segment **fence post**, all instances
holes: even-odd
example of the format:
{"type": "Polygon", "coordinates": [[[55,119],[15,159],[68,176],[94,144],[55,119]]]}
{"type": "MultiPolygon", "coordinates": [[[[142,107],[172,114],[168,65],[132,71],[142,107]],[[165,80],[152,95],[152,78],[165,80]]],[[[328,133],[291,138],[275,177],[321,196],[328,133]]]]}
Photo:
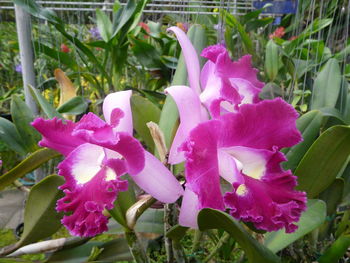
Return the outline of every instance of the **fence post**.
{"type": "Polygon", "coordinates": [[[22,73],[23,85],[25,97],[25,101],[28,106],[32,111],[35,116],[38,115],[38,109],[36,104],[30,92],[28,85],[36,87],[35,79],[34,62],[34,55],[32,42],[31,37],[31,19],[29,14],[19,6],[15,4],[15,11],[16,23],[18,39],[20,55],[20,60],[22,68],[22,73]]]}

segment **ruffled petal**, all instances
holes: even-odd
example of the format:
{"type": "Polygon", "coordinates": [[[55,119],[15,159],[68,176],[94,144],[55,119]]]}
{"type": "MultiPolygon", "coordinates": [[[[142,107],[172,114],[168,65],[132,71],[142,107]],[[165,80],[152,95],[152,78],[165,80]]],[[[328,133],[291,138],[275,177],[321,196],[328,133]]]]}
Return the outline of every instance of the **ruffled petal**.
{"type": "Polygon", "coordinates": [[[171,95],[175,101],[179,112],[180,120],[180,124],[177,131],[170,150],[169,157],[169,164],[176,164],[181,162],[185,160],[184,153],[178,150],[181,144],[184,142],[192,128],[193,128],[204,119],[207,119],[207,114],[202,112],[202,108],[201,103],[197,94],[193,90],[188,87],[184,86],[173,86],[166,89],[165,92],[171,95]]]}
{"type": "Polygon", "coordinates": [[[182,195],[184,191],[181,185],[170,171],[155,157],[149,152],[145,151],[145,166],[143,170],[139,173],[131,176],[134,182],[141,188],[146,192],[151,195],[158,200],[164,203],[173,203],[182,195]]]}
{"type": "Polygon", "coordinates": [[[118,192],[127,190],[127,181],[120,180],[120,176],[126,171],[124,164],[121,160],[111,161],[105,159],[104,148],[90,144],[82,144],[69,154],[65,160],[59,164],[59,174],[65,177],[66,183],[59,188],[64,191],[65,197],[57,201],[57,211],[71,212],[71,215],[65,215],[61,221],[65,225],[72,235],[83,236],[85,237],[94,236],[107,230],[107,224],[108,220],[102,213],[104,209],[112,209],[118,192]]]}
{"type": "Polygon", "coordinates": [[[179,216],[179,224],[182,226],[189,227],[197,229],[198,227],[197,221],[197,217],[199,212],[199,203],[197,195],[188,188],[190,187],[186,187],[183,197],[179,216]]]}
{"type": "Polygon", "coordinates": [[[113,129],[116,131],[126,132],[131,135],[133,134],[133,128],[132,113],[130,104],[130,100],[132,93],[131,89],[126,91],[122,91],[109,94],[104,100],[103,105],[103,111],[106,122],[116,127],[113,129]],[[113,112],[118,107],[124,114],[120,120],[118,121],[118,125],[116,125],[113,112]]]}
{"type": "MultiPolygon", "coordinates": [[[[283,154],[279,152],[266,153],[266,151],[260,159],[268,158],[266,162],[265,170],[262,177],[253,177],[242,172],[244,183],[233,183],[234,191],[230,193],[226,193],[224,198],[226,206],[231,209],[230,214],[236,218],[244,221],[253,222],[257,228],[269,231],[275,231],[285,227],[287,233],[293,232],[298,228],[294,223],[298,221],[302,212],[306,210],[306,193],[293,190],[296,184],[296,177],[292,175],[290,171],[282,171],[280,163],[286,160],[283,154]]],[[[253,164],[253,161],[246,159],[251,163],[248,165],[259,167],[261,164],[253,164]]],[[[258,161],[255,155],[251,158],[258,161]]],[[[246,164],[243,161],[243,166],[246,164]]]]}
{"type": "Polygon", "coordinates": [[[224,209],[223,198],[221,193],[219,171],[217,155],[217,135],[219,130],[221,129],[220,122],[215,120],[211,120],[202,123],[192,130],[188,139],[182,146],[182,150],[185,151],[185,156],[187,161],[185,165],[186,170],[185,171],[186,179],[187,183],[193,192],[197,194],[199,201],[199,208],[211,208],[223,210],[224,209]]]}
{"type": "Polygon", "coordinates": [[[258,89],[262,89],[264,83],[258,80],[257,76],[258,70],[252,67],[251,59],[251,55],[246,55],[237,61],[232,61],[227,51],[222,53],[217,56],[216,65],[217,74],[221,77],[230,79],[231,78],[243,79],[249,82],[258,89]]]}
{"type": "Polygon", "coordinates": [[[199,95],[201,93],[200,82],[199,84],[200,74],[200,66],[197,52],[191,42],[187,36],[180,28],[176,27],[170,27],[167,31],[172,31],[176,36],[182,49],[187,69],[189,82],[191,88],[199,95]]]}
{"type": "Polygon", "coordinates": [[[225,53],[227,53],[227,50],[224,45],[220,44],[215,44],[217,45],[212,45],[205,48],[203,50],[201,54],[201,56],[206,58],[215,63],[216,62],[219,55],[225,53]]]}
{"type": "Polygon", "coordinates": [[[275,146],[279,149],[286,147],[290,147],[300,142],[302,138],[300,133],[296,127],[296,121],[298,114],[291,105],[279,98],[272,100],[268,100],[255,104],[245,104],[240,106],[238,113],[230,113],[220,117],[223,125],[222,132],[220,136],[219,147],[242,146],[260,149],[268,149],[272,150],[275,146]]]}
{"type": "Polygon", "coordinates": [[[54,118],[50,120],[45,120],[41,118],[37,118],[32,122],[32,126],[41,133],[43,137],[39,144],[42,147],[47,147],[55,150],[66,156],[78,146],[86,142],[82,139],[73,137],[71,132],[76,128],[76,124],[68,120],[64,121],[60,119],[54,118]]]}
{"type": "Polygon", "coordinates": [[[72,133],[76,138],[83,138],[86,142],[100,146],[116,152],[122,156],[125,160],[128,172],[133,175],[139,173],[143,168],[145,163],[144,150],[140,142],[125,132],[119,132],[115,133],[112,126],[111,126],[92,113],[89,113],[83,117],[76,127],[72,133]]]}

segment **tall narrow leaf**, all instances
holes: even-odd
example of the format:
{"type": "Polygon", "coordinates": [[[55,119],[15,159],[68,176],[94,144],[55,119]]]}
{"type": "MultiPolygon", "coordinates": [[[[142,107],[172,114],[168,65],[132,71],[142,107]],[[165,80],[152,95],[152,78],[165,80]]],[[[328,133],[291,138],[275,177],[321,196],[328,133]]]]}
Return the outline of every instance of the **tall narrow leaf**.
{"type": "Polygon", "coordinates": [[[342,78],[338,62],[336,59],[329,59],[327,63],[319,73],[315,80],[313,88],[313,95],[311,109],[320,109],[324,107],[333,107],[336,105],[340,91],[342,78]]]}

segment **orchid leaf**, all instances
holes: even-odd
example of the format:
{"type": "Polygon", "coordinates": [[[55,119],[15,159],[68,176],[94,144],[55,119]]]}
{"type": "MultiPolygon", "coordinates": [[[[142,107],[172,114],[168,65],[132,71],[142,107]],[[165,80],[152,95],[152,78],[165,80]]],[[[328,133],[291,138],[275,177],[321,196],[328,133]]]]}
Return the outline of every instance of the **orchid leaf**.
{"type": "Polygon", "coordinates": [[[146,124],[151,121],[157,123],[159,122],[160,115],[160,111],[158,107],[148,100],[138,95],[133,95],[131,98],[131,105],[133,116],[133,120],[134,128],[139,136],[141,137],[149,149],[152,153],[154,150],[154,143],[152,137],[146,124]]]}
{"type": "Polygon", "coordinates": [[[333,107],[336,105],[341,87],[341,83],[342,79],[339,65],[337,59],[329,59],[327,63],[319,73],[315,80],[313,90],[313,98],[311,106],[312,109],[320,109],[326,107],[333,107]]]}
{"type": "Polygon", "coordinates": [[[339,260],[345,255],[347,251],[350,246],[350,235],[348,232],[347,234],[343,234],[334,242],[332,244],[324,253],[319,259],[318,262],[320,263],[339,262],[338,260],[339,260]]]}
{"type": "Polygon", "coordinates": [[[230,26],[236,29],[241,38],[245,52],[253,55],[254,54],[253,43],[247,32],[245,30],[243,26],[238,20],[235,16],[225,11],[224,10],[224,15],[226,19],[226,23],[230,26]]]}
{"type": "Polygon", "coordinates": [[[43,148],[38,150],[30,155],[20,163],[12,169],[0,177],[0,190],[1,190],[8,186],[16,180],[27,174],[31,172],[44,163],[56,157],[60,156],[61,155],[57,152],[53,150],[47,148],[43,148]]]}
{"type": "Polygon", "coordinates": [[[336,213],[337,207],[342,200],[343,193],[344,189],[344,179],[340,178],[336,178],[332,184],[324,191],[319,195],[320,199],[326,202],[327,206],[327,215],[330,216],[336,213]]]}
{"type": "Polygon", "coordinates": [[[29,153],[30,152],[33,152],[39,148],[37,144],[41,137],[40,134],[29,124],[34,120],[34,116],[30,109],[23,100],[14,94],[11,101],[11,113],[13,121],[20,136],[29,153]]]}
{"type": "Polygon", "coordinates": [[[279,67],[279,49],[278,45],[276,45],[272,39],[267,43],[266,48],[265,66],[265,70],[270,81],[274,81],[278,73],[279,67]]]}
{"type": "Polygon", "coordinates": [[[57,188],[65,182],[62,176],[52,175],[47,177],[33,187],[30,192],[28,199],[26,203],[24,218],[24,230],[19,242],[22,246],[50,236],[56,232],[61,226],[61,222],[62,214],[58,213],[55,208],[57,200],[63,197],[63,192],[57,188]]]}
{"type": "Polygon", "coordinates": [[[99,9],[96,9],[96,20],[97,26],[102,38],[105,42],[107,42],[111,39],[112,35],[112,24],[109,18],[104,12],[99,9]]]}
{"type": "Polygon", "coordinates": [[[87,101],[82,97],[81,96],[77,96],[72,98],[63,104],[59,107],[57,109],[58,112],[64,114],[62,113],[67,114],[78,115],[86,112],[88,105],[87,101]]]}
{"type": "Polygon", "coordinates": [[[179,225],[175,225],[167,231],[166,236],[171,239],[174,240],[179,241],[184,237],[186,233],[189,229],[190,228],[179,225]]]}
{"type": "Polygon", "coordinates": [[[280,262],[280,259],[267,248],[254,239],[240,224],[229,215],[221,211],[207,208],[200,210],[198,217],[198,225],[200,230],[203,231],[209,229],[222,229],[229,233],[236,241],[242,248],[245,252],[249,262],[255,263],[258,262],[270,263],[280,262]]]}
{"type": "Polygon", "coordinates": [[[297,166],[307,151],[311,146],[318,136],[319,135],[322,122],[323,118],[323,114],[320,111],[314,110],[305,114],[298,119],[296,123],[298,130],[302,133],[303,141],[296,145],[292,147],[285,150],[284,152],[287,158],[287,161],[283,163],[283,167],[287,170],[289,169],[294,170],[297,166]]]}
{"type": "Polygon", "coordinates": [[[25,155],[27,152],[27,150],[24,143],[23,143],[22,139],[17,130],[15,125],[10,121],[4,118],[0,117],[0,140],[4,142],[10,149],[20,154],[21,155],[25,155]]]}
{"type": "Polygon", "coordinates": [[[64,119],[55,109],[43,96],[40,91],[29,85],[29,88],[32,95],[40,107],[47,116],[47,117],[51,119],[55,117],[62,119],[64,119]]]}
{"type": "Polygon", "coordinates": [[[313,144],[301,161],[295,171],[295,173],[298,177],[298,184],[297,189],[301,191],[306,191],[308,198],[313,198],[328,187],[334,180],[345,164],[350,153],[350,127],[346,126],[333,126],[324,132],[313,144]]]}
{"type": "Polygon", "coordinates": [[[36,53],[42,53],[54,59],[67,66],[73,70],[78,70],[78,66],[76,62],[76,60],[71,54],[58,51],[42,43],[37,41],[33,41],[33,43],[36,53]]]}
{"type": "Polygon", "coordinates": [[[315,229],[319,226],[325,221],[326,217],[326,205],[323,201],[319,200],[309,200],[307,205],[307,209],[302,215],[298,223],[297,222],[298,228],[295,232],[286,234],[284,230],[280,230],[275,232],[270,232],[265,235],[265,246],[274,252],[277,252],[291,244],[308,233],[315,229]]]}

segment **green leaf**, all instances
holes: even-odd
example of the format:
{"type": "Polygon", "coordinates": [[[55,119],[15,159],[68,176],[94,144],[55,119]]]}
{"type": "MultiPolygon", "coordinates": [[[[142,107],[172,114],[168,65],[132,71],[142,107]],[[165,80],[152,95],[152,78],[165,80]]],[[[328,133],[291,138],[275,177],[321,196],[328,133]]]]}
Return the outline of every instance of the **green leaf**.
{"type": "Polygon", "coordinates": [[[133,258],[130,252],[129,246],[124,238],[118,238],[105,243],[99,246],[99,248],[103,250],[102,251],[97,257],[95,260],[99,262],[113,262],[126,261],[130,262],[134,259],[133,258]]]}
{"type": "Polygon", "coordinates": [[[294,170],[297,166],[302,158],[318,136],[320,132],[320,128],[322,123],[323,115],[320,111],[314,110],[305,114],[298,119],[296,123],[298,130],[302,133],[303,141],[296,145],[284,151],[287,157],[287,161],[283,163],[283,168],[287,170],[289,169],[294,170]]]}
{"type": "Polygon", "coordinates": [[[113,26],[112,33],[113,31],[112,38],[115,36],[116,36],[123,27],[130,19],[133,15],[136,9],[137,5],[135,0],[129,0],[126,6],[120,8],[113,18],[113,26]]]}
{"type": "Polygon", "coordinates": [[[132,41],[134,45],[133,44],[132,50],[135,56],[142,66],[143,66],[149,69],[158,69],[163,67],[163,65],[160,60],[161,55],[154,45],[152,45],[144,41],[139,40],[134,38],[132,41]]]}
{"type": "Polygon", "coordinates": [[[279,258],[268,249],[257,241],[236,221],[229,215],[221,211],[207,208],[200,210],[198,217],[198,225],[200,230],[203,231],[209,229],[222,229],[229,233],[239,244],[245,252],[248,258],[249,262],[255,263],[258,262],[262,262],[266,263],[273,262],[280,262],[279,258]]]}
{"type": "Polygon", "coordinates": [[[67,114],[78,115],[86,112],[88,105],[87,101],[82,97],[80,96],[76,96],[66,102],[59,107],[57,109],[58,112],[64,114],[62,113],[67,114]]]}
{"type": "Polygon", "coordinates": [[[62,119],[64,119],[55,109],[43,96],[40,91],[33,87],[29,85],[29,88],[32,95],[40,107],[47,116],[47,117],[51,119],[55,117],[62,119]]]}
{"type": "Polygon", "coordinates": [[[295,171],[295,173],[298,177],[298,183],[297,190],[306,191],[309,198],[313,198],[328,187],[334,180],[343,167],[350,153],[350,127],[344,126],[333,126],[324,132],[313,144],[301,161],[295,171]]]}
{"type": "Polygon", "coordinates": [[[323,201],[319,200],[309,200],[307,205],[307,209],[301,216],[300,220],[297,224],[298,228],[295,232],[287,234],[284,230],[280,230],[276,232],[272,232],[265,234],[265,246],[267,247],[275,253],[286,247],[291,244],[295,241],[309,233],[315,229],[319,226],[325,221],[326,217],[326,205],[323,201]]]}
{"type": "Polygon", "coordinates": [[[107,42],[111,39],[112,35],[112,24],[109,18],[104,12],[99,9],[96,9],[96,20],[97,26],[102,38],[105,42],[107,42]]]}
{"type": "Polygon", "coordinates": [[[43,148],[38,150],[30,155],[20,163],[12,169],[0,177],[0,190],[4,189],[6,187],[12,183],[19,178],[31,172],[44,163],[56,157],[60,156],[61,155],[57,152],[53,150],[47,148],[43,148]]]}
{"type": "Polygon", "coordinates": [[[62,226],[61,222],[62,214],[57,213],[56,208],[55,210],[57,200],[63,197],[63,192],[57,188],[65,182],[62,176],[52,175],[47,177],[33,187],[30,192],[28,199],[26,203],[24,218],[24,230],[19,243],[21,246],[32,243],[52,235],[62,226]]]}
{"type": "Polygon", "coordinates": [[[336,213],[337,207],[340,203],[342,200],[344,188],[344,180],[341,178],[336,178],[332,184],[324,191],[319,195],[319,198],[324,201],[327,205],[327,215],[330,216],[336,213]]]}
{"type": "Polygon", "coordinates": [[[342,234],[331,246],[331,247],[326,250],[323,255],[319,258],[318,262],[321,263],[340,262],[337,260],[339,260],[345,255],[347,251],[350,246],[350,234],[342,234]]]}
{"type": "Polygon", "coordinates": [[[276,45],[272,39],[270,40],[269,40],[266,46],[265,68],[266,73],[270,80],[271,81],[273,81],[276,77],[278,73],[279,67],[279,49],[278,45],[276,45]]]}
{"type": "Polygon", "coordinates": [[[235,16],[225,11],[223,11],[226,19],[226,23],[230,26],[235,28],[239,34],[241,38],[245,52],[253,55],[254,54],[253,43],[250,37],[243,27],[239,22],[235,16]]]}
{"type": "Polygon", "coordinates": [[[152,103],[146,99],[138,95],[133,95],[131,98],[131,105],[133,116],[133,120],[134,128],[139,136],[141,136],[144,141],[148,147],[150,151],[154,151],[154,143],[148,128],[146,124],[151,121],[157,123],[158,123],[160,116],[160,112],[159,108],[152,103]]]}
{"type": "Polygon", "coordinates": [[[76,59],[68,53],[58,51],[49,47],[42,43],[37,41],[34,41],[33,44],[34,44],[35,52],[38,53],[42,53],[54,59],[74,70],[78,70],[78,66],[76,62],[76,59]]]}
{"type": "Polygon", "coordinates": [[[336,59],[329,59],[327,63],[319,73],[315,80],[313,90],[313,99],[311,107],[313,109],[320,109],[326,107],[333,107],[336,105],[340,91],[342,78],[338,62],[336,59]]]}
{"type": "Polygon", "coordinates": [[[21,155],[25,155],[27,152],[25,145],[17,131],[16,127],[13,123],[8,120],[4,118],[0,117],[0,140],[2,140],[9,148],[18,153],[21,155]]]}
{"type": "Polygon", "coordinates": [[[34,120],[34,116],[29,108],[24,101],[21,100],[17,95],[13,95],[11,102],[11,113],[13,121],[20,136],[28,151],[28,152],[32,152],[38,149],[37,144],[41,137],[37,130],[29,124],[34,120]]]}
{"type": "Polygon", "coordinates": [[[174,240],[179,241],[184,237],[186,233],[189,229],[190,228],[179,225],[175,225],[167,231],[166,236],[171,239],[174,240]]]}

